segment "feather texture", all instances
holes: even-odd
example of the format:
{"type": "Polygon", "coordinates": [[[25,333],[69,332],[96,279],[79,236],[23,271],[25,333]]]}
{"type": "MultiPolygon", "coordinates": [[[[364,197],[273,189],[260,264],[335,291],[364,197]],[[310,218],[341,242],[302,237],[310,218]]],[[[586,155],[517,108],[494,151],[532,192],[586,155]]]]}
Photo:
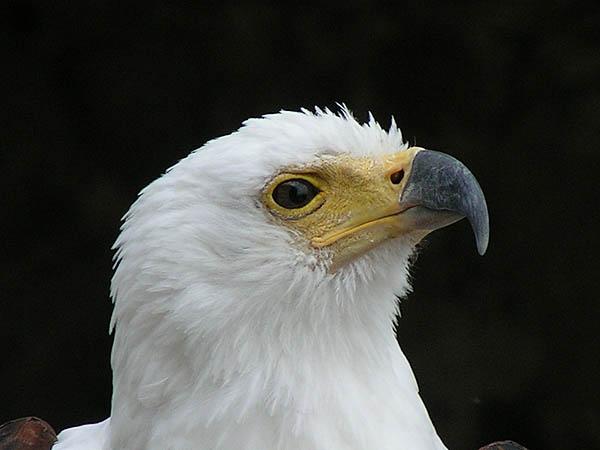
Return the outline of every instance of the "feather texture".
{"type": "Polygon", "coordinates": [[[102,423],[62,431],[56,450],[161,449],[290,449],[444,449],[419,396],[412,370],[397,344],[393,327],[397,311],[397,298],[409,292],[408,263],[415,243],[397,237],[332,274],[327,271],[328,251],[310,248],[297,236],[271,219],[258,200],[263,187],[282,167],[304,164],[336,154],[369,155],[404,150],[406,146],[394,121],[387,132],[370,116],[368,124],[359,124],[344,106],[339,115],[327,110],[278,113],[246,121],[239,131],[212,141],[185,158],[143,190],[126,215],[116,246],[116,264],[112,282],[114,347],[112,352],[113,390],[111,417],[102,423]]]}

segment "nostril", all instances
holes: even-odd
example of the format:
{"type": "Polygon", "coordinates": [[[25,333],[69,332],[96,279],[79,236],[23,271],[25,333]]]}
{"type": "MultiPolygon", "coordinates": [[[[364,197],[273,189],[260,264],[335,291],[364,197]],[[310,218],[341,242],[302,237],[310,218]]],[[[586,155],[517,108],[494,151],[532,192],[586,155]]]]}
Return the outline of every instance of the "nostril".
{"type": "Polygon", "coordinates": [[[398,184],[401,182],[404,176],[404,171],[402,170],[398,170],[400,171],[395,172],[390,175],[390,179],[392,183],[397,185],[398,184]]]}

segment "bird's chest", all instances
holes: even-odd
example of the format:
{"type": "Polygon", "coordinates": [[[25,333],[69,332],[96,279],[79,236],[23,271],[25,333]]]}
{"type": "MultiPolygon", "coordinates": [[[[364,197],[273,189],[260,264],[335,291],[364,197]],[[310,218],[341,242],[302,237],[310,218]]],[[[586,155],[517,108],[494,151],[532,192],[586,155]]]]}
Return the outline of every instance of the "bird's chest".
{"type": "Polygon", "coordinates": [[[442,448],[424,409],[414,389],[403,389],[397,385],[390,385],[388,379],[362,380],[353,375],[334,379],[323,377],[319,383],[291,384],[289,380],[280,380],[276,383],[250,377],[238,386],[225,386],[213,390],[207,389],[203,398],[190,398],[169,411],[169,417],[158,418],[149,448],[183,450],[188,449],[291,450],[398,449],[407,448],[413,450],[442,448]]]}

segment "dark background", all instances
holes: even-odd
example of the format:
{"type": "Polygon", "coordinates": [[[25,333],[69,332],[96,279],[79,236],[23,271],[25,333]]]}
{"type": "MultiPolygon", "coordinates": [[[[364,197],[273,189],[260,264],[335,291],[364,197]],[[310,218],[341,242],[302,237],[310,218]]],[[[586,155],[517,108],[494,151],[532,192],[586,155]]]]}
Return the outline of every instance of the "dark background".
{"type": "Polygon", "coordinates": [[[414,292],[403,304],[398,337],[419,381],[422,395],[443,441],[452,449],[476,449],[482,443],[509,437],[538,450],[600,448],[598,257],[598,172],[600,168],[600,9],[590,3],[509,1],[399,3],[391,9],[368,2],[321,2],[320,8],[243,3],[209,10],[202,2],[4,2],[0,22],[2,126],[2,237],[0,301],[0,421],[35,413],[59,429],[105,418],[109,412],[111,389],[109,319],[112,245],[122,216],[141,188],[206,140],[235,130],[244,119],[270,112],[346,102],[362,121],[370,110],[386,127],[393,113],[409,142],[450,153],[467,163],[479,179],[488,199],[492,224],[491,245],[485,258],[478,257],[466,222],[430,237],[414,269],[414,292]]]}

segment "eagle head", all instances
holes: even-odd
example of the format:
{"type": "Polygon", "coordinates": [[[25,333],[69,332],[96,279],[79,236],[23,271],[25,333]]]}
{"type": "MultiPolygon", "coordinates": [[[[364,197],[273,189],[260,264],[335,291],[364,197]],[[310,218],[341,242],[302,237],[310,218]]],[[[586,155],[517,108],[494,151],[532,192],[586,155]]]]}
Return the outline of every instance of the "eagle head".
{"type": "MultiPolygon", "coordinates": [[[[182,420],[193,411],[204,430],[230,420],[249,425],[259,415],[289,421],[299,440],[307,437],[311,413],[346,403],[341,387],[360,390],[361,382],[375,399],[378,386],[386,386],[384,396],[412,396],[396,386],[409,386],[416,395],[411,373],[394,339],[393,324],[397,310],[397,299],[408,292],[408,264],[416,244],[428,233],[465,217],[471,222],[480,253],[486,251],[489,221],[484,196],[475,178],[463,164],[445,154],[406,145],[394,121],[386,131],[371,117],[367,124],[359,124],[345,108],[338,114],[318,109],[314,112],[283,112],[246,121],[238,131],[204,144],[144,189],[127,214],[116,244],[116,269],[112,282],[115,336],[112,359],[114,378],[112,441],[117,447],[142,448],[145,443],[126,441],[124,437],[137,434],[132,429],[182,420]]],[[[271,441],[256,440],[257,448],[277,448],[271,441]]],[[[221,433],[225,448],[240,448],[221,433]]],[[[272,439],[287,439],[283,430],[272,439]]],[[[183,436],[193,427],[187,423],[183,436]]]]}

